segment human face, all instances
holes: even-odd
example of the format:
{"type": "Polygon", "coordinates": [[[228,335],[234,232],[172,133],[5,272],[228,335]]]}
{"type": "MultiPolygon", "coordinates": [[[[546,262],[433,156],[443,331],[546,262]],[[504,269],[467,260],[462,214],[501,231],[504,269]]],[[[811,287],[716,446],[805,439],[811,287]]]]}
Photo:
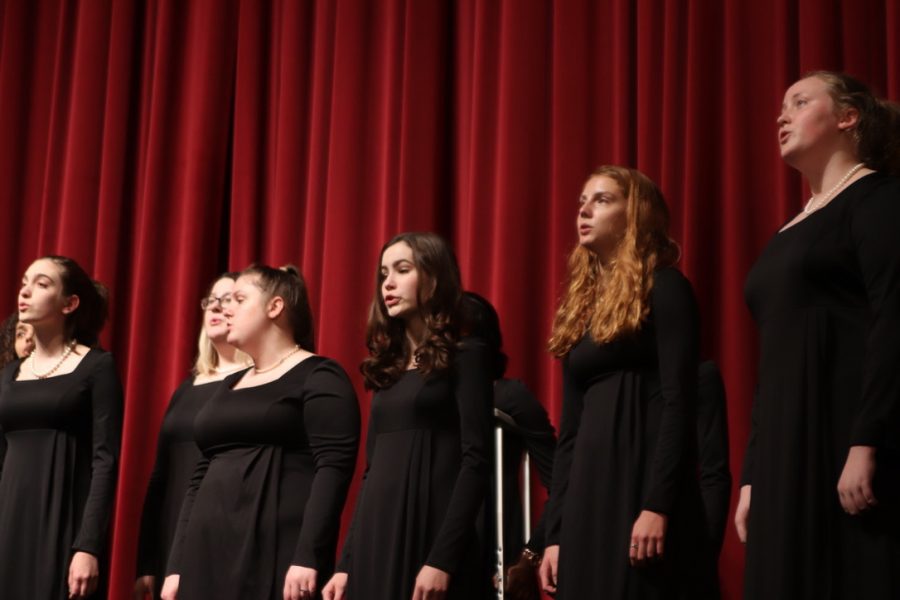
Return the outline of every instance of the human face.
{"type": "Polygon", "coordinates": [[[31,324],[58,322],[58,324],[64,323],[65,316],[75,310],[79,304],[77,296],[64,296],[61,268],[49,259],[39,259],[30,265],[23,276],[18,296],[18,317],[20,322],[31,324]]]}
{"type": "Polygon", "coordinates": [[[855,125],[856,117],[855,112],[839,115],[825,81],[818,77],[813,76],[798,81],[788,88],[785,94],[780,115],[777,120],[779,145],[782,158],[789,164],[796,167],[810,159],[815,159],[821,155],[824,161],[836,149],[838,144],[844,143],[846,130],[855,125]]]}
{"type": "Polygon", "coordinates": [[[232,301],[224,308],[223,314],[226,320],[228,333],[226,339],[227,343],[241,349],[246,349],[255,342],[268,325],[270,321],[268,316],[270,301],[257,284],[258,275],[247,275],[239,277],[234,283],[231,292],[232,301]]]}
{"type": "Polygon", "coordinates": [[[418,295],[419,287],[419,275],[414,260],[412,248],[405,242],[397,242],[386,249],[382,254],[380,271],[381,277],[381,293],[385,308],[390,317],[407,319],[418,313],[419,307],[418,295]]]}
{"type": "Polygon", "coordinates": [[[228,334],[228,325],[223,311],[231,302],[231,295],[235,282],[232,278],[220,278],[213,286],[207,299],[207,306],[204,312],[204,319],[203,324],[208,338],[213,342],[225,342],[228,334]]]}
{"type": "Polygon", "coordinates": [[[33,327],[29,324],[20,322],[16,324],[15,335],[15,341],[14,343],[16,355],[20,358],[24,358],[30,354],[34,349],[35,345],[33,334],[34,332],[33,327]]]}
{"type": "Polygon", "coordinates": [[[627,224],[626,214],[627,210],[627,200],[618,183],[610,177],[603,175],[594,175],[585,183],[580,197],[577,221],[578,240],[580,245],[599,255],[601,259],[606,260],[612,257],[625,232],[627,224]]]}

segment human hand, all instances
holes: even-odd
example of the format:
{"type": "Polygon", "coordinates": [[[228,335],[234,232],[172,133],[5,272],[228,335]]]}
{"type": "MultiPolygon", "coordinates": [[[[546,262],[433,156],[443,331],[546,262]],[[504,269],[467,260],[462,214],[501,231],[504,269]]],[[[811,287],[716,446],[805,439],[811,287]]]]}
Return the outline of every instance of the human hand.
{"type": "Polygon", "coordinates": [[[539,575],[542,589],[549,594],[555,594],[557,590],[558,561],[559,553],[559,544],[545,547],[542,560],[539,570],[539,575]]]}
{"type": "Polygon", "coordinates": [[[325,586],[322,591],[323,600],[344,600],[345,596],[348,579],[348,573],[336,572],[325,586]]]}
{"type": "Polygon", "coordinates": [[[137,578],[134,585],[133,594],[133,600],[145,600],[149,597],[151,600],[155,600],[154,595],[155,578],[149,575],[145,575],[137,578]]]}
{"type": "Polygon", "coordinates": [[[173,574],[166,577],[161,591],[161,600],[177,600],[177,595],[180,579],[180,575],[176,574],[173,574]]]}
{"type": "Polygon", "coordinates": [[[97,558],[90,553],[78,551],[73,554],[70,564],[68,575],[68,598],[73,599],[84,598],[92,594],[97,588],[99,577],[99,564],[97,558]]]}
{"type": "Polygon", "coordinates": [[[422,568],[416,578],[412,600],[443,600],[449,587],[450,575],[443,571],[425,564],[422,568]]]}
{"type": "Polygon", "coordinates": [[[664,545],[667,523],[667,516],[662,514],[647,510],[642,510],[633,526],[629,551],[629,559],[632,566],[642,566],[649,560],[655,558],[662,558],[664,551],[664,545]]]}
{"type": "Polygon", "coordinates": [[[751,498],[751,485],[745,485],[740,487],[740,494],[734,517],[734,522],[739,539],[742,543],[746,543],[747,537],[747,531],[751,498]]]}
{"type": "Polygon", "coordinates": [[[297,565],[291,565],[289,568],[285,578],[283,593],[284,600],[305,600],[313,597],[316,590],[316,583],[317,571],[314,569],[297,565]]]}
{"type": "Polygon", "coordinates": [[[877,501],[873,492],[872,483],[876,469],[875,448],[870,446],[851,446],[837,486],[840,503],[846,513],[856,515],[876,505],[877,501]]]}

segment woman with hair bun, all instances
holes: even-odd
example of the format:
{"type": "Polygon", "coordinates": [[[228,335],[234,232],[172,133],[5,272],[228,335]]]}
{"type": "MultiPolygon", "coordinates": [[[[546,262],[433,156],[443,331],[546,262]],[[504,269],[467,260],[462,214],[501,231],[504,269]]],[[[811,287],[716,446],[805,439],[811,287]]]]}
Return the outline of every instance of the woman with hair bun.
{"type": "Polygon", "coordinates": [[[490,440],[492,424],[492,385],[491,358],[482,340],[462,337],[461,288],[458,265],[445,240],[432,233],[403,233],[390,240],[381,251],[367,329],[367,344],[370,354],[361,367],[368,388],[374,389],[367,441],[367,469],[338,571],[323,591],[326,600],[409,600],[477,599],[489,596],[489,566],[483,563],[476,528],[478,514],[486,498],[490,471],[490,440]]]}
{"type": "Polygon", "coordinates": [[[760,333],[759,379],[735,522],[739,536],[747,544],[745,590],[746,599],[897,598],[900,593],[900,328],[900,147],[900,108],[875,96],[864,84],[842,73],[818,71],[801,78],[787,89],[777,123],[782,160],[802,174],[812,193],[802,210],[771,239],[747,277],[744,294],[760,333]]]}
{"type": "Polygon", "coordinates": [[[24,274],[18,297],[18,319],[33,326],[35,347],[27,358],[8,363],[0,376],[0,425],[7,445],[0,472],[0,594],[5,598],[32,598],[46,600],[107,597],[109,518],[115,496],[121,431],[122,389],[111,354],[95,347],[107,314],[106,289],[92,280],[74,260],[60,256],[47,256],[34,261],[24,274]]]}
{"type": "Polygon", "coordinates": [[[230,299],[237,273],[224,273],[212,285],[199,303],[204,316],[198,342],[198,354],[191,375],[182,382],[171,398],[161,425],[156,448],[156,458],[145,495],[138,546],[137,573],[134,589],[135,600],[142,600],[146,597],[159,598],[162,587],[167,560],[183,499],[196,465],[202,455],[194,440],[193,423],[199,410],[217,390],[221,381],[227,376],[250,366],[250,359],[246,354],[227,343],[228,328],[223,312],[230,299]]]}
{"type": "Polygon", "coordinates": [[[699,321],[691,284],[674,266],[680,252],[668,234],[668,211],[659,188],[638,170],[606,165],[595,171],[584,185],[577,211],[578,244],[569,257],[569,282],[555,317],[549,348],[554,355],[563,359],[563,410],[547,515],[547,545],[540,571],[543,587],[561,599],[606,598],[703,600],[716,597],[715,572],[696,472],[696,406],[699,321]]]}
{"type": "Polygon", "coordinates": [[[250,355],[254,366],[227,377],[195,417],[195,439],[203,454],[185,497],[169,561],[162,597],[166,600],[303,600],[314,598],[332,572],[341,512],[355,465],[359,431],[359,412],[355,393],[347,375],[335,361],[312,353],[313,322],[305,282],[294,267],[277,269],[256,264],[242,271],[225,301],[224,313],[228,326],[227,343],[250,355]]]}

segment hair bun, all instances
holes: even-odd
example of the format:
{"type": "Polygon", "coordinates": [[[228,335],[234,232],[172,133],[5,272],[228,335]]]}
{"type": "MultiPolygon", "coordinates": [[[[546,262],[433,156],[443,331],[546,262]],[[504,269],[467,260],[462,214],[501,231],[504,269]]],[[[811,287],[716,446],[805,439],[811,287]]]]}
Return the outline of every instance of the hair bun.
{"type": "Polygon", "coordinates": [[[289,263],[279,267],[279,270],[287,273],[291,275],[296,277],[300,277],[300,270],[294,265],[289,263]]]}

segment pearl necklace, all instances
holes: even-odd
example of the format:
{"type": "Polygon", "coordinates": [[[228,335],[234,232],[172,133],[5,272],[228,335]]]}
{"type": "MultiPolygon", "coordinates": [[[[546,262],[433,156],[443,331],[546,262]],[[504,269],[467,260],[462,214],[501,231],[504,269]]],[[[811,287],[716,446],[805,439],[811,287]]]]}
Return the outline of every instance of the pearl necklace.
{"type": "Polygon", "coordinates": [[[38,379],[45,379],[49,377],[58,370],[74,350],[77,344],[77,340],[74,340],[69,343],[58,362],[48,371],[44,373],[38,373],[35,367],[36,358],[35,357],[35,349],[29,355],[30,370],[33,376],[38,379]]]}
{"type": "Polygon", "coordinates": [[[848,181],[854,174],[864,167],[864,163],[858,163],[851,168],[838,182],[836,185],[823,196],[822,196],[820,201],[814,204],[815,195],[811,196],[803,210],[804,214],[809,214],[823,207],[848,181]]]}
{"type": "Polygon", "coordinates": [[[272,366],[264,369],[260,369],[254,365],[254,374],[260,374],[268,372],[273,370],[282,365],[289,357],[298,352],[301,348],[296,344],[293,349],[287,353],[279,360],[272,366]]]}

